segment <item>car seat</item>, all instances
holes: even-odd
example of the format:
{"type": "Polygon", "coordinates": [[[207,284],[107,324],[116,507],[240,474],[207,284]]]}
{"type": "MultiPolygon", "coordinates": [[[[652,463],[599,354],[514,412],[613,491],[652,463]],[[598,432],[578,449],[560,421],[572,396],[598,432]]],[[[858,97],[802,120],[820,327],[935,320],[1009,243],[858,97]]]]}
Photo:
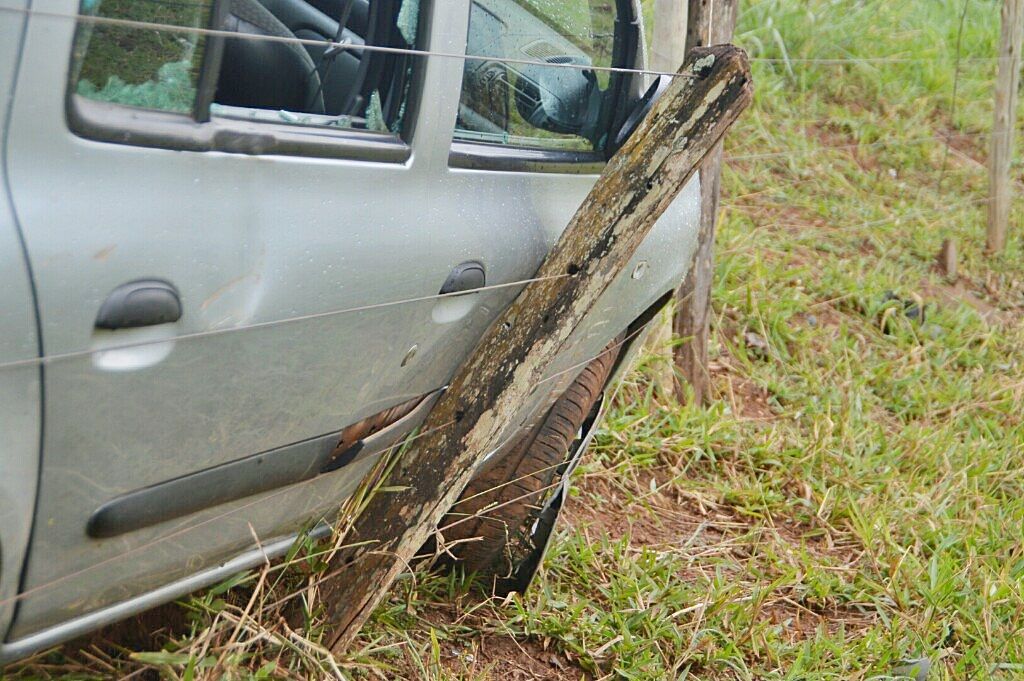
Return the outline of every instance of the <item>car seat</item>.
{"type": "MultiPolygon", "coordinates": [[[[240,38],[229,38],[225,40],[224,52],[215,99],[216,103],[243,107],[324,113],[325,109],[316,64],[301,44],[240,38]]],[[[224,29],[245,34],[295,38],[295,34],[258,0],[230,0],[224,29]]]]}
{"type": "MultiPolygon", "coordinates": [[[[322,91],[326,113],[333,115],[358,113],[345,109],[356,81],[361,59],[370,57],[369,53],[351,50],[343,50],[332,57],[329,65],[324,59],[325,45],[302,45],[319,68],[319,75],[323,83],[322,91]]],[[[259,0],[263,5],[294,34],[302,39],[320,42],[334,41],[338,35],[338,18],[340,14],[340,6],[331,14],[326,13],[305,0],[259,0]]],[[[349,28],[352,24],[352,13],[350,13],[346,28],[341,35],[342,40],[356,45],[364,44],[365,33],[359,33],[349,28]]],[[[357,0],[354,4],[357,8],[363,3],[357,0]]]]}
{"type": "MultiPolygon", "coordinates": [[[[217,103],[261,109],[280,109],[334,115],[352,112],[343,111],[351,96],[362,53],[344,50],[333,58],[333,63],[322,62],[326,46],[228,38],[226,42],[216,98],[217,103]]],[[[335,40],[339,22],[303,0],[230,0],[225,29],[242,33],[288,37],[321,42],[335,40]]],[[[363,37],[346,28],[342,39],[355,44],[362,44],[363,37]]]]}

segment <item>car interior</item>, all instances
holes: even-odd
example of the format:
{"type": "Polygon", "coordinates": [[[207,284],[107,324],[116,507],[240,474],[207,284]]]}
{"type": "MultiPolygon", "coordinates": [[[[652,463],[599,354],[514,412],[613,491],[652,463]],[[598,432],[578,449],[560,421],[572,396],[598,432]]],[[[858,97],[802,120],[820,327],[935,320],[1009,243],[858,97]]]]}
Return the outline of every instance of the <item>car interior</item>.
{"type": "MultiPolygon", "coordinates": [[[[185,114],[202,123],[214,118],[304,126],[355,129],[402,135],[416,55],[421,0],[202,0],[192,3],[137,3],[130,0],[103,0],[89,4],[90,11],[111,20],[170,24],[184,28],[213,26],[229,33],[209,40],[113,25],[83,25],[79,30],[71,80],[76,93],[90,99],[185,114]]],[[[628,20],[632,0],[475,0],[471,1],[466,52],[479,57],[466,59],[455,139],[470,142],[572,151],[602,151],[627,94],[629,79],[589,68],[630,62],[639,39],[636,25],[628,20]]]]}
{"type": "Polygon", "coordinates": [[[235,38],[226,39],[214,102],[222,106],[304,113],[334,117],[351,117],[346,125],[383,130],[394,129],[401,116],[402,104],[410,73],[412,56],[327,47],[328,42],[383,46],[407,49],[414,47],[416,13],[403,5],[415,4],[416,0],[247,0],[228,0],[223,28],[238,33],[303,39],[321,44],[306,44],[235,38]]]}

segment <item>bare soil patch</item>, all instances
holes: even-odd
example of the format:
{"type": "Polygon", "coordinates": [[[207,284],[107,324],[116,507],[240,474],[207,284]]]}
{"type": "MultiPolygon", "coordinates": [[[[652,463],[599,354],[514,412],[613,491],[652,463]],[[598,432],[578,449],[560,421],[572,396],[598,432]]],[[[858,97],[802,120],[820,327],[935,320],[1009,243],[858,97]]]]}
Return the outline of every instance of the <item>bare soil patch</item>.
{"type": "Polygon", "coordinates": [[[841,630],[851,634],[867,630],[877,623],[876,613],[863,611],[853,607],[832,605],[820,610],[807,607],[787,598],[781,598],[762,609],[760,614],[783,632],[783,636],[789,643],[794,644],[814,636],[822,628],[830,634],[835,634],[841,630]]]}
{"type": "Polygon", "coordinates": [[[955,307],[961,303],[971,308],[987,323],[997,325],[1008,325],[1014,322],[1014,316],[993,305],[970,290],[963,280],[959,280],[952,284],[933,284],[926,282],[922,282],[922,292],[926,300],[931,300],[942,306],[955,307]]]}
{"type": "Polygon", "coordinates": [[[728,402],[732,409],[733,413],[743,418],[759,420],[767,420],[775,418],[775,414],[771,407],[770,400],[772,396],[767,389],[759,386],[747,377],[737,375],[728,371],[728,366],[719,362],[709,362],[709,368],[712,378],[712,383],[720,398],[728,402]]]}
{"type": "Polygon", "coordinates": [[[572,681],[592,678],[580,669],[565,654],[546,648],[540,641],[532,639],[520,640],[508,636],[488,635],[470,640],[469,645],[459,647],[442,654],[447,669],[461,678],[486,679],[490,681],[526,681],[536,679],[546,679],[572,681]]]}
{"type": "MultiPolygon", "coordinates": [[[[519,637],[495,629],[494,622],[503,619],[484,603],[478,610],[466,612],[472,603],[481,604],[481,599],[475,596],[467,596],[452,604],[438,604],[421,612],[420,616],[433,629],[448,633],[439,637],[437,658],[444,672],[456,678],[478,679],[482,681],[527,681],[537,679],[550,679],[554,681],[578,681],[594,678],[579,666],[575,657],[570,653],[559,651],[547,640],[535,637],[519,637]],[[460,632],[473,632],[464,636],[460,632]]],[[[396,678],[417,680],[422,674],[420,666],[407,650],[398,666],[396,678]]]]}

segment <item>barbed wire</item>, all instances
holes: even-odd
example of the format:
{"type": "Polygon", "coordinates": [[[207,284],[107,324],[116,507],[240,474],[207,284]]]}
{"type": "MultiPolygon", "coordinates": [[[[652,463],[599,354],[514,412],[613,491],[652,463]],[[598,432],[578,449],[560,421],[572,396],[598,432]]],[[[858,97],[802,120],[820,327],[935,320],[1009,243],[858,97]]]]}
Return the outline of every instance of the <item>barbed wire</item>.
{"type": "MultiPolygon", "coordinates": [[[[955,125],[956,120],[958,93],[961,73],[962,55],[962,43],[966,19],[971,0],[964,0],[963,9],[961,13],[958,27],[954,58],[954,75],[950,107],[950,124],[955,125]]],[[[940,174],[938,179],[936,191],[941,194],[943,179],[945,175],[951,148],[951,140],[947,137],[940,174]]]]}
{"type": "MultiPolygon", "coordinates": [[[[693,77],[688,75],[665,71],[549,62],[534,60],[355,44],[351,43],[240,33],[222,30],[25,8],[0,7],[3,12],[73,20],[79,22],[216,37],[286,43],[367,52],[481,61],[637,75],[673,77],[693,77]]],[[[214,329],[171,337],[0,363],[0,369],[38,365],[114,351],[273,327],[290,323],[485,292],[571,276],[567,274],[497,284],[466,292],[430,295],[353,307],[222,329],[214,329]]],[[[0,600],[0,606],[18,601],[134,554],[274,499],[307,484],[324,480],[318,476],[267,494],[191,525],[178,529],[81,569],[0,600]]],[[[887,146],[908,146],[942,140],[933,136],[896,141],[891,140],[817,147],[813,149],[729,156],[724,159],[729,162],[795,157],[837,151],[887,146]]],[[[819,65],[846,65],[864,63],[912,63],[950,61],[958,58],[950,55],[931,57],[901,57],[895,56],[828,58],[778,58],[752,57],[750,62],[819,65]]],[[[987,202],[986,198],[930,207],[919,207],[899,214],[837,228],[846,229],[861,228],[935,212],[952,210],[987,202]]],[[[532,389],[582,367],[610,350],[606,348],[592,358],[541,379],[532,389]]],[[[452,421],[406,438],[403,445],[451,426],[452,421]]],[[[959,61],[994,62],[1010,57],[979,57],[960,57],[959,61]]],[[[622,340],[619,345],[625,344],[648,328],[650,320],[622,340]]],[[[957,137],[986,136],[990,133],[963,133],[957,137]]],[[[723,203],[721,208],[741,208],[742,204],[723,203]]],[[[491,452],[497,451],[511,440],[511,436],[491,452]]],[[[791,184],[800,184],[817,178],[808,178],[791,184]]],[[[171,5],[174,0],[160,0],[171,5]]]]}
{"type": "MultiPolygon", "coordinates": [[[[161,544],[250,508],[277,498],[285,494],[315,482],[322,482],[325,476],[319,475],[274,491],[218,514],[184,527],[179,528],[159,537],[130,548],[124,551],[66,574],[44,583],[24,590],[14,596],[0,600],[0,607],[23,600],[29,596],[46,590],[65,582],[111,564],[126,557],[161,544]]],[[[407,438],[402,442],[409,442],[436,432],[451,425],[456,421],[452,421],[407,438]]]]}
{"type": "MultiPolygon", "coordinates": [[[[381,309],[396,306],[440,300],[526,285],[531,283],[564,278],[574,276],[567,274],[538,277],[481,287],[470,291],[428,295],[338,309],[219,329],[211,329],[164,338],[150,339],[28,358],[0,363],[0,370],[20,368],[98,355],[106,353],[211,337],[252,330],[265,329],[283,325],[381,309]]],[[[884,146],[905,146],[941,140],[933,136],[900,141],[884,140],[871,143],[827,146],[804,150],[732,156],[724,157],[727,162],[781,158],[819,153],[884,146]]],[[[815,179],[807,178],[788,183],[795,186],[815,179]]],[[[989,133],[968,133],[960,136],[985,136],[989,133]]],[[[727,206],[739,207],[739,204],[723,204],[727,206]]]]}
{"type": "MultiPolygon", "coordinates": [[[[763,196],[767,194],[784,192],[809,183],[821,181],[816,172],[821,167],[820,163],[812,168],[801,168],[782,167],[782,171],[788,173],[797,173],[803,170],[815,173],[809,177],[803,177],[799,176],[795,179],[789,180],[734,196],[730,196],[730,202],[720,204],[721,207],[732,207],[736,208],[755,207],[762,204],[753,203],[747,204],[736,203],[740,200],[753,197],[763,196]]],[[[960,158],[968,164],[962,167],[944,170],[947,175],[958,174],[980,173],[988,171],[983,163],[951,147],[946,147],[951,149],[960,158]]],[[[943,173],[942,169],[933,169],[932,171],[917,173],[914,177],[922,176],[929,177],[943,173]]],[[[900,177],[895,167],[888,170],[896,174],[891,176],[893,181],[901,181],[900,177]]],[[[884,174],[885,170],[881,166],[876,174],[884,174]]],[[[752,180],[751,184],[757,184],[757,180],[752,180]]],[[[846,160],[856,160],[854,156],[846,160]]],[[[944,141],[939,137],[935,141],[944,141]]]]}
{"type": "MultiPolygon", "coordinates": [[[[112,564],[127,557],[156,546],[275,499],[310,484],[323,481],[324,476],[315,476],[264,495],[215,515],[138,545],[74,571],[22,591],[12,596],[0,600],[0,607],[20,602],[29,597],[51,589],[63,583],[112,564]]],[[[654,317],[632,331],[615,344],[606,347],[589,359],[575,364],[570,367],[538,381],[530,391],[545,383],[584,366],[607,353],[615,350],[636,338],[647,329],[658,317],[654,317]]],[[[853,226],[863,227],[934,211],[947,210],[964,205],[977,204],[978,200],[949,206],[916,209],[897,216],[891,216],[879,220],[859,223],[853,226]]],[[[452,420],[435,427],[409,436],[389,448],[404,447],[416,440],[440,431],[453,425],[456,421],[452,420]]],[[[492,511],[501,506],[522,500],[518,497],[497,506],[486,507],[477,513],[467,514],[444,527],[439,527],[437,531],[443,531],[479,515],[492,511]]],[[[482,460],[498,452],[520,433],[514,432],[495,447],[482,460]]],[[[522,496],[524,498],[545,492],[556,487],[559,482],[522,496]]],[[[495,486],[475,496],[515,483],[518,478],[495,486]]],[[[257,542],[255,549],[263,546],[257,542]]]]}
{"type": "MultiPolygon", "coordinates": [[[[783,158],[789,158],[838,151],[874,148],[888,146],[912,146],[932,142],[944,142],[949,138],[933,135],[904,140],[878,140],[874,142],[853,143],[838,145],[820,145],[806,149],[792,149],[781,152],[770,152],[755,154],[726,155],[723,160],[729,162],[783,158]]],[[[960,138],[968,138],[991,137],[997,134],[1003,135],[1007,133],[977,132],[971,133],[958,133],[953,137],[960,138]]]]}
{"type": "MultiPolygon", "coordinates": [[[[880,146],[887,143],[893,146],[899,146],[908,142],[912,144],[922,143],[930,139],[944,144],[961,140],[970,140],[1006,136],[1011,133],[1007,131],[958,131],[946,132],[939,130],[930,137],[895,138],[882,140],[850,142],[837,145],[820,144],[811,149],[801,150],[809,152],[818,149],[826,151],[847,149],[869,145],[880,146]]],[[[852,136],[852,131],[843,127],[849,119],[833,119],[819,116],[787,121],[786,128],[776,128],[777,132],[803,135],[806,140],[812,135],[833,133],[838,136],[843,135],[852,136]]],[[[745,141],[742,145],[730,149],[733,158],[750,156],[763,157],[763,153],[755,155],[739,153],[771,141],[755,137],[745,141]]],[[[763,116],[772,112],[757,112],[763,116]]]]}
{"type": "MultiPolygon", "coordinates": [[[[564,278],[574,275],[562,274],[491,285],[469,291],[421,296],[350,307],[219,329],[211,329],[162,338],[149,339],[27,358],[0,363],[0,371],[11,369],[42,365],[108,353],[224,335],[247,331],[272,328],[283,325],[381,309],[395,306],[434,301],[526,285],[531,283],[564,278]]],[[[883,140],[871,143],[826,146],[812,149],[749,155],[727,156],[724,160],[728,162],[782,158],[838,151],[886,146],[906,146],[940,140],[935,137],[924,137],[903,141],[883,140]]],[[[983,136],[988,133],[972,133],[962,136],[983,136]]],[[[792,183],[797,184],[810,180],[806,179],[792,183]]]]}
{"type": "MultiPolygon", "coordinates": [[[[957,61],[953,54],[933,57],[904,57],[892,56],[868,57],[803,58],[749,57],[750,62],[764,63],[823,65],[842,65],[862,63],[917,63],[957,61]]],[[[961,58],[960,61],[981,62],[996,62],[1010,58],[1005,56],[971,56],[961,58]]]]}
{"type": "MultiPolygon", "coordinates": [[[[986,197],[959,202],[956,202],[941,206],[934,206],[916,207],[910,210],[897,214],[891,214],[886,217],[841,225],[829,226],[836,231],[844,231],[882,225],[895,221],[919,217],[931,213],[946,212],[988,203],[990,199],[986,197]]],[[[807,227],[806,223],[771,222],[774,226],[785,227],[807,227]]],[[[726,204],[722,206],[734,209],[749,208],[754,208],[758,206],[732,205],[726,204]]],[[[828,216],[818,216],[823,220],[828,216]]]]}
{"type": "MultiPolygon", "coordinates": [[[[199,339],[271,328],[359,312],[365,312],[394,306],[441,300],[522,286],[533,283],[570,278],[571,274],[565,273],[487,286],[471,291],[420,296],[292,316],[270,321],[221,329],[212,329],[174,336],[128,342],[106,346],[11,360],[0,364],[0,371],[43,365],[50,365],[59,361],[98,355],[104,353],[199,339]]],[[[905,140],[880,140],[876,142],[845,144],[815,147],[809,150],[725,157],[725,162],[733,162],[772,159],[855,150],[886,145],[895,146],[910,145],[943,140],[940,135],[905,140]]],[[[776,187],[767,187],[755,194],[760,194],[806,183],[817,178],[801,178],[776,187]]],[[[722,208],[742,208],[743,204],[723,203],[722,208]]],[[[960,136],[984,136],[989,133],[968,133],[960,136]]]]}

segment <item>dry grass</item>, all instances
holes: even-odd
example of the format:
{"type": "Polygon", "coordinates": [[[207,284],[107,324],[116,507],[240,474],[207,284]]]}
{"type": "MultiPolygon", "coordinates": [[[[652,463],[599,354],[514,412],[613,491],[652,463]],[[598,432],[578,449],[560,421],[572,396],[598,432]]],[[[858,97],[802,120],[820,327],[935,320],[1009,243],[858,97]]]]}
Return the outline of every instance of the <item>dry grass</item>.
{"type": "MultiPolygon", "coordinates": [[[[991,61],[963,62],[955,118],[950,101],[961,2],[914,0],[905,3],[762,0],[744,4],[737,41],[756,56],[781,62],[755,62],[758,101],[728,140],[716,282],[712,373],[718,398],[709,410],[657,402],[641,364],[619,392],[584,468],[540,577],[528,594],[504,600],[485,599],[463,576],[419,571],[403,576],[349,655],[335,659],[320,647],[315,621],[300,635],[282,619],[282,599],[310,598],[310,584],[323,577],[327,547],[303,542],[289,558],[290,570],[270,564],[157,613],[134,630],[164,629],[158,636],[129,638],[124,626],[7,670],[11,677],[524,679],[547,678],[886,679],[904,658],[928,658],[934,667],[928,679],[1017,678],[1024,673],[1024,552],[1019,533],[1024,520],[1022,312],[1021,205],[1007,255],[983,255],[985,138],[990,116],[991,61]],[[946,237],[960,246],[959,278],[947,282],[933,264],[946,237]],[[851,60],[840,67],[795,61],[821,55],[851,60]],[[879,54],[916,58],[918,62],[871,62],[879,54]]],[[[999,6],[990,0],[972,3],[962,42],[964,55],[993,55],[999,6]]]]}

